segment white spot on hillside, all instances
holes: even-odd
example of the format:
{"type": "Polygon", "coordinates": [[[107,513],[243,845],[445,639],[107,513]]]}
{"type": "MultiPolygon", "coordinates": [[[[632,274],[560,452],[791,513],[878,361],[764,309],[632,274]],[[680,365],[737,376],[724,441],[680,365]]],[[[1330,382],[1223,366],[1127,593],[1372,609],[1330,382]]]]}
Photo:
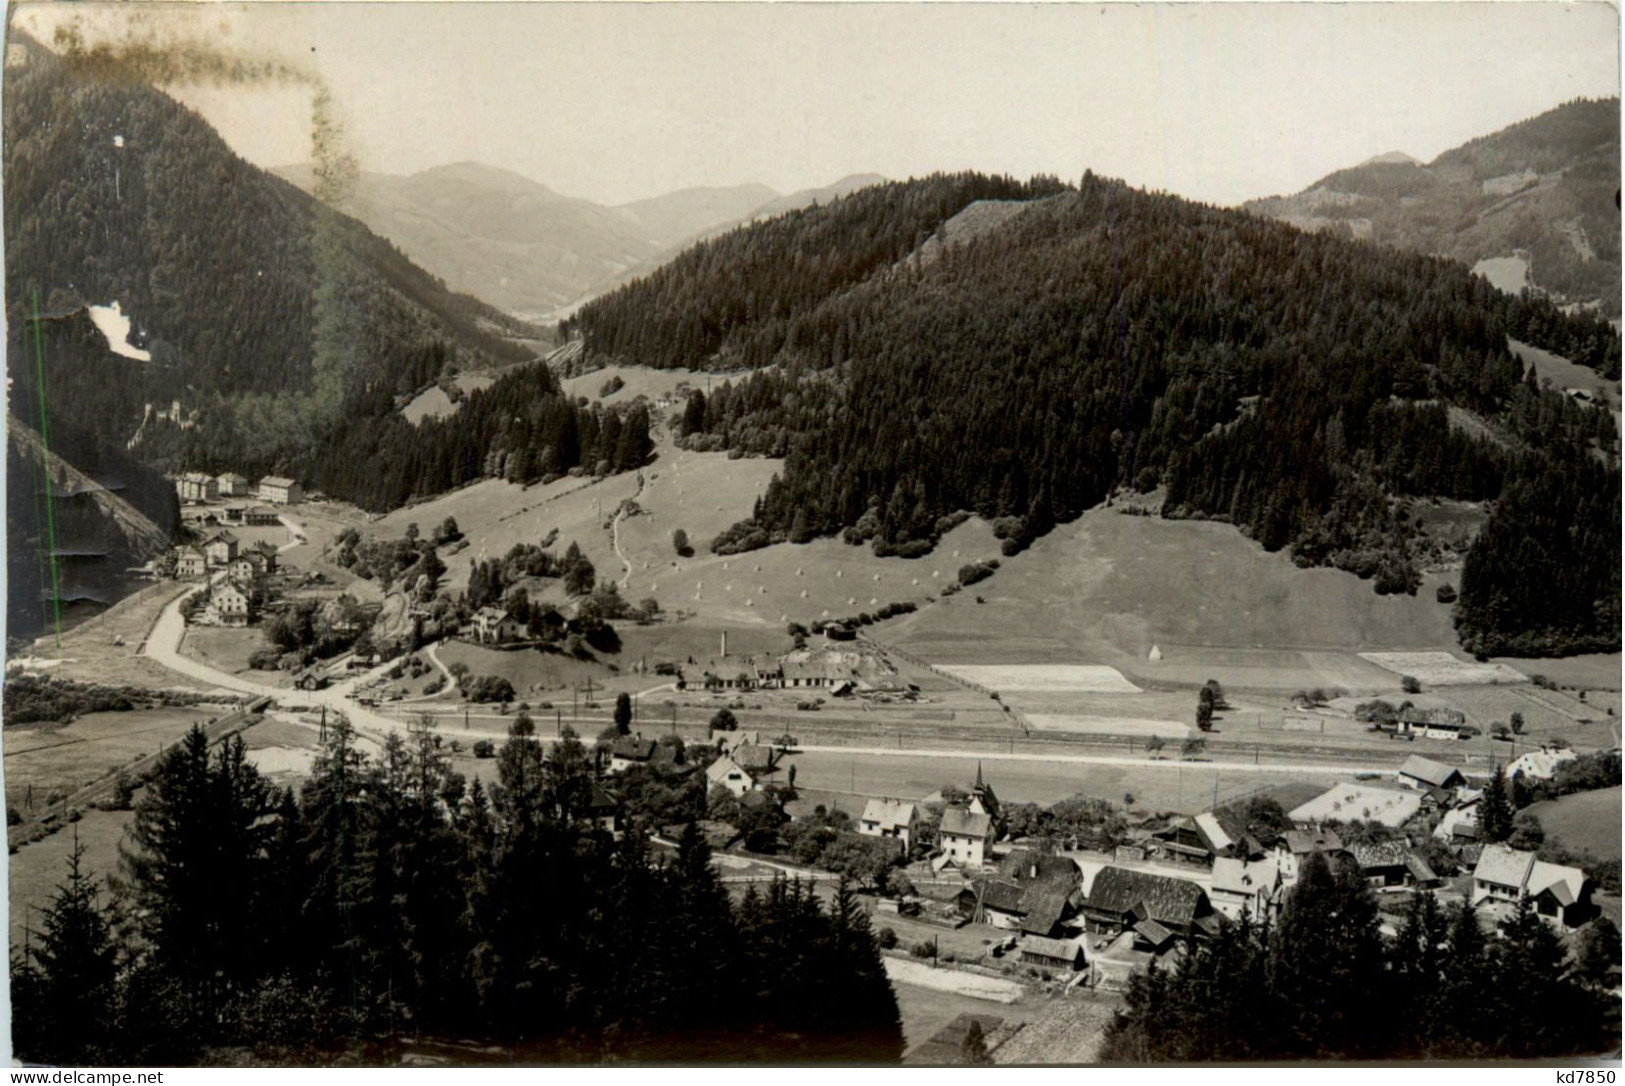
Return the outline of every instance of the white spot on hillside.
{"type": "Polygon", "coordinates": [[[115,301],[106,306],[89,306],[89,313],[94,323],[107,340],[109,349],[120,356],[140,361],[151,361],[150,352],[135,347],[127,341],[132,326],[130,319],[122,313],[121,302],[115,301]]]}

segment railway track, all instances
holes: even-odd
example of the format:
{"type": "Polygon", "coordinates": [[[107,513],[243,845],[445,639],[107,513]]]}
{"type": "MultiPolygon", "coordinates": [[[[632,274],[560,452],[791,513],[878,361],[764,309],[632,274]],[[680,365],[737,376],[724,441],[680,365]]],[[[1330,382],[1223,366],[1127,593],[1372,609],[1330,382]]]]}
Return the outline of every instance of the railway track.
{"type": "MultiPolygon", "coordinates": [[[[115,769],[54,804],[47,805],[37,816],[8,828],[8,846],[12,851],[49,835],[66,823],[69,813],[75,809],[83,811],[114,793],[120,777],[137,777],[151,769],[164,754],[176,744],[169,744],[154,753],[115,769]]],[[[242,709],[219,718],[203,727],[212,746],[258,722],[271,699],[260,698],[242,709]]]]}

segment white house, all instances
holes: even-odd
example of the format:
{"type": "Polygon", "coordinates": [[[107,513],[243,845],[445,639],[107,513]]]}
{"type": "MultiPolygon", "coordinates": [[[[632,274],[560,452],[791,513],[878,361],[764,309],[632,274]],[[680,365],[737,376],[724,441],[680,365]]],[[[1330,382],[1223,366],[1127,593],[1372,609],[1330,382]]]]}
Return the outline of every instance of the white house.
{"type": "Polygon", "coordinates": [[[900,840],[905,851],[910,847],[915,827],[919,817],[917,805],[904,800],[878,797],[867,800],[857,831],[868,836],[896,838],[900,840]]]}
{"type": "Polygon", "coordinates": [[[1273,857],[1250,861],[1238,858],[1220,856],[1213,861],[1210,901],[1217,911],[1235,920],[1240,920],[1245,911],[1256,921],[1274,917],[1280,909],[1284,882],[1278,860],[1273,857]]]}
{"type": "Polygon", "coordinates": [[[235,472],[227,472],[217,477],[218,494],[222,497],[234,497],[247,496],[250,492],[249,479],[235,472]]]}
{"type": "Polygon", "coordinates": [[[948,859],[964,867],[980,867],[986,862],[989,849],[995,837],[993,820],[990,815],[957,807],[951,807],[944,811],[938,833],[940,849],[948,859]]]}
{"type": "Polygon", "coordinates": [[[207,569],[207,557],[202,551],[194,547],[187,546],[176,549],[176,577],[180,579],[195,579],[205,576],[207,569]]]}
{"type": "Polygon", "coordinates": [[[1530,752],[1519,757],[1507,765],[1505,775],[1507,779],[1521,775],[1530,780],[1550,780],[1559,765],[1574,760],[1577,756],[1574,751],[1558,747],[1543,747],[1541,750],[1530,752]]]}
{"type": "Polygon", "coordinates": [[[1520,897],[1528,897],[1535,912],[1560,930],[1571,930],[1591,919],[1595,911],[1589,899],[1591,888],[1582,870],[1538,860],[1535,853],[1516,850],[1504,844],[1491,844],[1484,847],[1473,873],[1471,902],[1475,907],[1487,902],[1504,908],[1518,901],[1520,897]]]}
{"type": "Polygon", "coordinates": [[[505,610],[493,607],[482,607],[472,615],[472,625],[477,638],[482,643],[500,643],[516,640],[522,631],[516,620],[505,610]]]}
{"type": "Polygon", "coordinates": [[[178,497],[183,501],[213,501],[219,498],[219,486],[217,478],[202,472],[188,472],[179,476],[176,482],[178,497]]]}
{"type": "Polygon", "coordinates": [[[209,606],[215,618],[222,626],[247,626],[250,618],[250,602],[248,594],[229,579],[214,586],[211,592],[209,606]]]}
{"type": "Polygon", "coordinates": [[[258,483],[258,498],[262,501],[284,505],[297,504],[303,501],[303,494],[301,486],[297,481],[286,477],[265,476],[258,483]]]}
{"type": "Polygon", "coordinates": [[[764,786],[751,772],[740,765],[730,756],[724,755],[713,762],[707,770],[707,780],[710,787],[721,785],[737,798],[749,792],[762,790],[764,786]]]}

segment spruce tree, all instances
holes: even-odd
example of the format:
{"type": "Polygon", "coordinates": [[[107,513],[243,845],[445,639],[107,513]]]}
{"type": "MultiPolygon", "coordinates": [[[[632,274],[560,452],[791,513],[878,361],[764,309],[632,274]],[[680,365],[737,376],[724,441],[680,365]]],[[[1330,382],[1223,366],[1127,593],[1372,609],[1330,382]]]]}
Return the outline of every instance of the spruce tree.
{"type": "Polygon", "coordinates": [[[117,1061],[108,1059],[115,1026],[115,987],[119,950],[105,912],[98,899],[97,881],[81,869],[85,848],[79,841],[75,826],[73,845],[67,861],[67,879],[58,885],[50,904],[41,912],[39,929],[31,932],[25,953],[12,960],[13,1032],[17,1055],[32,1062],[82,1065],[117,1061]]]}
{"type": "Polygon", "coordinates": [[[1504,843],[1514,832],[1514,811],[1507,787],[1503,768],[1497,764],[1490,780],[1486,786],[1479,801],[1476,819],[1480,834],[1485,843],[1504,843]]]}

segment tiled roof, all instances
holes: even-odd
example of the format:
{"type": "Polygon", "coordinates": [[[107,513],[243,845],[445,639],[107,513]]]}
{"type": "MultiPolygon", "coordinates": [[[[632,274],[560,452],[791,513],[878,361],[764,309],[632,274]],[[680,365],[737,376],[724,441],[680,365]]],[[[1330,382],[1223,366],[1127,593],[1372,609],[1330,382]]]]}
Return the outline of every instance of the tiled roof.
{"type": "Polygon", "coordinates": [[[1048,935],[1059,924],[1067,909],[1070,892],[1035,886],[1027,888],[1023,900],[1024,916],[1022,922],[1023,931],[1037,935],[1048,935]]]}
{"type": "Polygon", "coordinates": [[[1190,881],[1111,865],[1106,865],[1095,874],[1087,899],[1088,907],[1110,913],[1127,914],[1143,902],[1151,918],[1181,926],[1189,924],[1203,904],[1206,895],[1198,884],[1190,881]]]}
{"type": "Polygon", "coordinates": [[[1154,946],[1161,946],[1172,938],[1174,933],[1156,920],[1147,918],[1134,925],[1134,930],[1149,941],[1154,946]]]}
{"type": "Polygon", "coordinates": [[[623,736],[616,739],[611,746],[611,753],[613,757],[637,761],[647,761],[652,757],[657,745],[655,740],[638,738],[629,736],[623,736]]]}
{"type": "Polygon", "coordinates": [[[295,480],[285,477],[267,476],[261,478],[260,485],[286,488],[296,484],[295,480]]]}
{"type": "Polygon", "coordinates": [[[889,831],[910,826],[915,818],[915,805],[905,800],[878,797],[867,800],[861,819],[864,823],[875,822],[882,831],[889,831]]]}
{"type": "Polygon", "coordinates": [[[1403,844],[1391,841],[1355,844],[1350,849],[1361,869],[1367,869],[1405,865],[1409,855],[1408,851],[1403,844]]]}
{"type": "Polygon", "coordinates": [[[1077,864],[1070,858],[1023,848],[1014,850],[1000,862],[999,871],[1001,877],[1020,883],[1029,882],[1039,882],[1070,890],[1081,881],[1082,873],[1077,864]]]}
{"type": "Polygon", "coordinates": [[[1519,851],[1502,844],[1489,844],[1484,846],[1474,870],[1474,879],[1522,889],[1528,879],[1534,857],[1533,853],[1519,851]]]}
{"type": "Polygon", "coordinates": [[[1221,857],[1214,861],[1212,876],[1212,890],[1245,895],[1255,894],[1261,890],[1272,891],[1279,882],[1279,867],[1274,859],[1265,859],[1248,862],[1242,859],[1221,857]]]}
{"type": "Polygon", "coordinates": [[[939,834],[986,838],[991,835],[992,819],[986,814],[974,813],[962,808],[951,807],[943,812],[939,830],[939,834]]]}
{"type": "Polygon", "coordinates": [[[1344,846],[1338,835],[1332,830],[1326,829],[1318,832],[1305,830],[1289,830],[1282,836],[1290,853],[1301,855],[1316,851],[1336,852],[1342,850],[1344,846]]]}
{"type": "Polygon", "coordinates": [[[771,770],[778,760],[778,754],[774,749],[768,746],[753,744],[741,744],[733,749],[731,756],[742,767],[757,772],[771,770]]]}

